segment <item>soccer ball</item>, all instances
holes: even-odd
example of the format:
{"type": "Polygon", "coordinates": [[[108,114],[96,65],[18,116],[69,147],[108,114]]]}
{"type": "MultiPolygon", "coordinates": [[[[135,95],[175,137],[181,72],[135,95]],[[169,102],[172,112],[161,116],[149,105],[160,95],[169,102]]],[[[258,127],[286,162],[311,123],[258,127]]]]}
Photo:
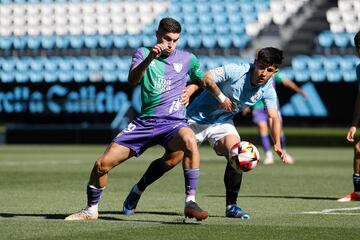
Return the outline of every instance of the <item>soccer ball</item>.
{"type": "Polygon", "coordinates": [[[255,168],[260,158],[260,156],[256,146],[251,143],[246,141],[242,141],[242,142],[237,143],[230,149],[228,160],[231,166],[238,172],[246,172],[251,170],[255,168]]]}

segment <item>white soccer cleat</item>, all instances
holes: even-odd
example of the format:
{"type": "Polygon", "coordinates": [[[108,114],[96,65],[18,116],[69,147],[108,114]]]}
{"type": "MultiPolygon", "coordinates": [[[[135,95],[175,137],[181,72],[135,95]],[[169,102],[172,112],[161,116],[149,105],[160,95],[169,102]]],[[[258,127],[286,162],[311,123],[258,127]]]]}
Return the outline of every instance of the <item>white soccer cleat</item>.
{"type": "Polygon", "coordinates": [[[269,165],[274,164],[274,158],[271,152],[267,152],[265,155],[265,158],[263,162],[264,165],[269,165]]]}
{"type": "Polygon", "coordinates": [[[82,209],[81,211],[74,213],[66,217],[64,220],[68,221],[72,221],[89,220],[94,220],[98,219],[98,213],[96,212],[91,211],[88,209],[82,209]]]}
{"type": "Polygon", "coordinates": [[[295,162],[294,158],[289,154],[288,153],[284,153],[286,154],[287,164],[294,164],[295,162]]]}

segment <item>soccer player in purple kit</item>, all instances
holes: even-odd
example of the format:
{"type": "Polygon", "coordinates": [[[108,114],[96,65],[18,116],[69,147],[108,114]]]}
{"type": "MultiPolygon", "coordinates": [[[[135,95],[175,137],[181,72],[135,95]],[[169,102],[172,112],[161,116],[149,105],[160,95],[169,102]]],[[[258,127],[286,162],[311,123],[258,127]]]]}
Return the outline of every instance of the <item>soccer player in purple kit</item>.
{"type": "MultiPolygon", "coordinates": [[[[201,209],[194,200],[200,172],[199,167],[200,156],[193,131],[189,128],[185,116],[185,109],[182,98],[187,82],[186,76],[188,75],[192,81],[198,81],[205,75],[199,68],[198,60],[192,53],[176,49],[177,42],[180,36],[181,26],[179,22],[171,18],[163,18],[160,22],[156,32],[157,44],[151,48],[144,47],[137,49],[133,55],[131,67],[128,78],[130,85],[136,85],[140,80],[141,86],[141,97],[142,107],[140,116],[133,120],[128,126],[116,136],[106,150],[94,164],[87,187],[87,206],[80,211],[68,216],[64,220],[94,220],[98,218],[98,205],[103,191],[107,184],[108,174],[111,169],[134,156],[138,157],[147,149],[157,144],[162,145],[166,150],[163,158],[171,158],[178,154],[180,149],[184,154],[184,163],[185,191],[186,195],[184,213],[186,217],[202,220],[208,218],[208,212],[201,209]]],[[[219,92],[218,88],[214,89],[206,88],[215,94],[219,92]]],[[[160,164],[160,168],[166,166],[160,164]]]]}
{"type": "MultiPolygon", "coordinates": [[[[233,119],[234,115],[259,101],[263,101],[267,109],[269,116],[272,120],[271,131],[274,138],[274,150],[280,157],[285,164],[287,162],[280,142],[281,122],[278,114],[276,93],[272,83],[272,79],[282,62],[283,57],[281,50],[269,47],[261,49],[258,53],[258,57],[253,64],[230,64],[213,69],[205,73],[201,81],[202,86],[212,85],[214,84],[219,87],[220,92],[210,94],[209,91],[205,90],[191,102],[187,109],[187,116],[189,120],[190,127],[194,130],[196,139],[199,144],[207,140],[216,153],[227,158],[230,150],[234,145],[240,141],[240,136],[234,125],[233,119]],[[219,106],[228,101],[232,102],[232,110],[219,106]]],[[[162,175],[181,162],[181,155],[172,155],[173,158],[163,159],[158,159],[152,162],[141,179],[133,187],[124,202],[124,214],[134,214],[138,202],[142,194],[148,186],[161,177],[162,175]],[[156,167],[160,165],[167,166],[162,168],[156,167]]],[[[235,171],[227,160],[224,178],[224,182],[226,190],[226,203],[225,216],[229,218],[250,219],[250,214],[240,208],[237,204],[237,198],[240,190],[242,179],[242,174],[235,171]]],[[[187,87],[188,95],[191,95],[199,86],[192,84],[187,87]]]]}
{"type": "MultiPolygon", "coordinates": [[[[343,202],[360,201],[360,140],[357,140],[354,146],[353,170],[353,183],[354,191],[351,193],[337,200],[339,202],[343,202]]],[[[356,73],[359,86],[354,109],[354,114],[352,122],[350,127],[348,130],[346,138],[349,142],[354,143],[355,141],[354,137],[360,120],[360,64],[358,64],[356,68],[356,73]]],[[[360,56],[360,31],[354,36],[354,42],[357,55],[360,56]]]]}

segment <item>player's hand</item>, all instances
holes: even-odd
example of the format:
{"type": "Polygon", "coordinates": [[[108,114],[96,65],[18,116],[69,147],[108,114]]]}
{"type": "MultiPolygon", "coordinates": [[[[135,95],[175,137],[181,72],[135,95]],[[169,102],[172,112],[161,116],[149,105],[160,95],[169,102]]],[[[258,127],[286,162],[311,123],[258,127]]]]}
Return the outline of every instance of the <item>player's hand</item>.
{"type": "Polygon", "coordinates": [[[251,108],[250,107],[246,107],[246,108],[242,110],[241,114],[244,116],[248,115],[251,111],[251,108]]]}
{"type": "Polygon", "coordinates": [[[349,142],[354,142],[354,138],[356,131],[357,130],[355,126],[351,126],[353,127],[350,127],[347,133],[347,137],[346,137],[349,142]]]}
{"type": "Polygon", "coordinates": [[[306,99],[307,97],[306,93],[302,90],[301,89],[299,93],[306,99]]]}
{"type": "Polygon", "coordinates": [[[230,112],[235,112],[235,107],[234,105],[229,98],[226,97],[224,102],[220,103],[220,105],[225,111],[230,112]]]}
{"type": "Polygon", "coordinates": [[[283,163],[287,163],[286,155],[284,151],[281,147],[280,144],[276,144],[272,147],[274,147],[274,151],[276,152],[283,162],[283,163]]]}
{"type": "Polygon", "coordinates": [[[183,93],[181,96],[180,103],[186,106],[189,104],[190,99],[190,95],[187,89],[185,89],[184,88],[183,93]]]}
{"type": "Polygon", "coordinates": [[[159,57],[166,48],[167,47],[163,44],[159,43],[160,44],[157,44],[152,48],[149,56],[153,59],[159,57]]]}

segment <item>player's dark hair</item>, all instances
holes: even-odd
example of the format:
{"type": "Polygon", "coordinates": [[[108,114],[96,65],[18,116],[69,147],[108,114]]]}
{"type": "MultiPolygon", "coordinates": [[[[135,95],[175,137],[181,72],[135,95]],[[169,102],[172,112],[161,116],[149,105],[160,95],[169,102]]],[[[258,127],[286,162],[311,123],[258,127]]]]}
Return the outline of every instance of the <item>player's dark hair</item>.
{"type": "Polygon", "coordinates": [[[269,66],[273,65],[275,68],[279,68],[282,63],[283,57],[283,52],[280,50],[276,48],[272,47],[267,47],[259,50],[258,52],[256,61],[260,64],[265,66],[269,66]]]}
{"type": "Polygon", "coordinates": [[[181,33],[181,27],[180,23],[176,20],[172,18],[168,17],[161,19],[160,24],[159,22],[158,30],[161,30],[168,33],[181,33]]]}
{"type": "Polygon", "coordinates": [[[360,48],[360,31],[358,32],[357,33],[354,38],[354,43],[356,48],[360,48]]]}

